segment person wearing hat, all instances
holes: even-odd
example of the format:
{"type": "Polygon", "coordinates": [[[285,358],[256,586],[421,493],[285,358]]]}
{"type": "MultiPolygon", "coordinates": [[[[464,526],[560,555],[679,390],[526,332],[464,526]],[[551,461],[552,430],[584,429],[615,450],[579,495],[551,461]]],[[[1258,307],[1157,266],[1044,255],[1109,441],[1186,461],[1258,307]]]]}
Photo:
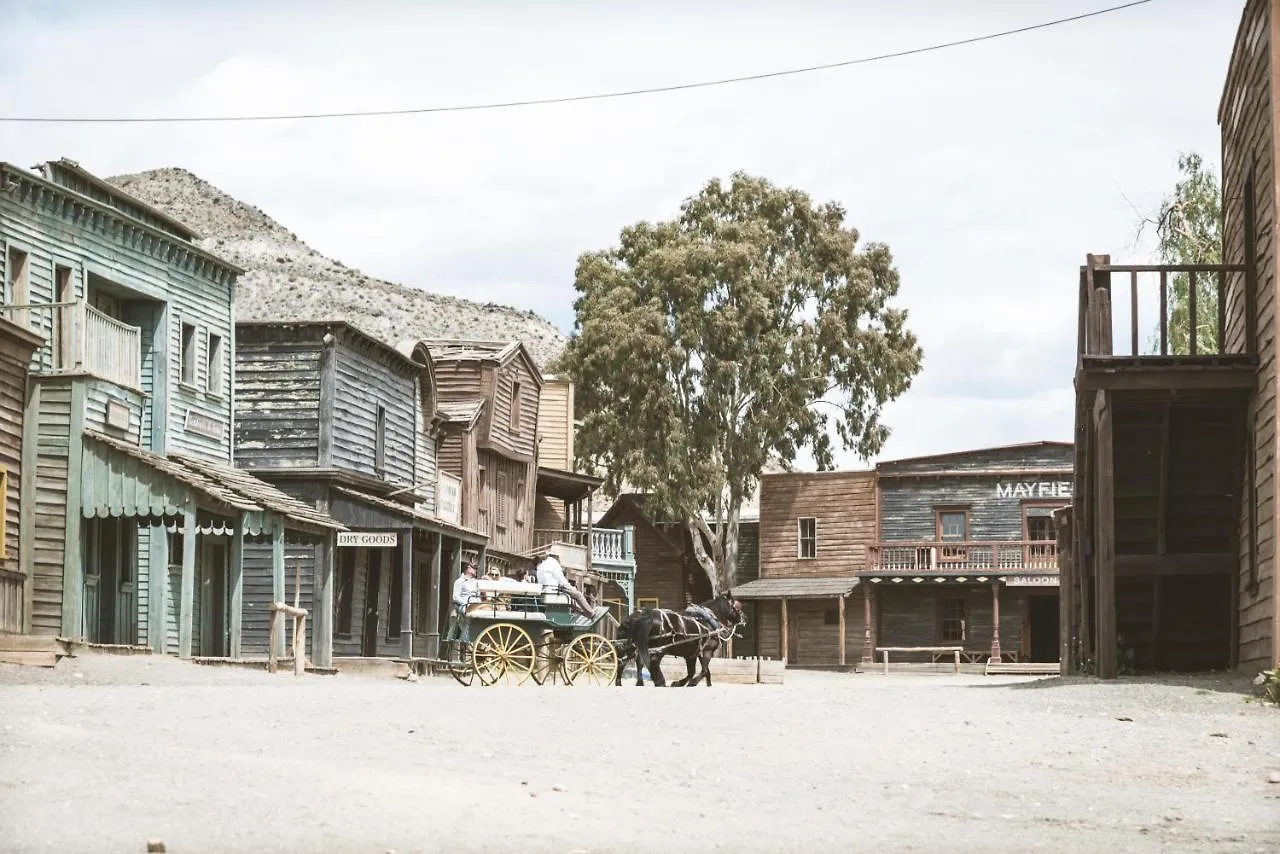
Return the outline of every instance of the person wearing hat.
{"type": "Polygon", "coordinates": [[[453,623],[448,633],[447,640],[454,640],[461,625],[461,620],[465,613],[466,606],[479,598],[479,592],[477,576],[477,567],[475,559],[471,558],[467,562],[462,573],[454,582],[452,596],[452,601],[455,607],[455,615],[453,623]]]}
{"type": "Polygon", "coordinates": [[[565,576],[561,565],[558,560],[559,552],[558,547],[552,546],[548,551],[546,558],[538,566],[536,572],[537,582],[545,588],[554,588],[568,596],[575,607],[582,615],[589,617],[594,616],[594,610],[582,592],[571,585],[565,576]]]}

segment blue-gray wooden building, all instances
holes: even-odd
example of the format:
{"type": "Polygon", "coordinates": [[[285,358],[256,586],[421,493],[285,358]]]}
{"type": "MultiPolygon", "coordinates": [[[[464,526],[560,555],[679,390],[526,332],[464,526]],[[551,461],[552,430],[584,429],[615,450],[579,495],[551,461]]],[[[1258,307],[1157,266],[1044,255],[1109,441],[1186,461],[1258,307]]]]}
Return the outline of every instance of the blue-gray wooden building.
{"type": "MultiPolygon", "coordinates": [[[[967,660],[1057,662],[1061,652],[1061,620],[1058,610],[1058,555],[1053,511],[1072,503],[1073,444],[1048,441],[882,462],[876,466],[878,539],[858,580],[864,588],[867,632],[864,662],[880,647],[962,646],[967,660]]],[[[895,654],[894,659],[911,660],[911,654],[895,654]]]]}
{"type": "MultiPolygon", "coordinates": [[[[464,553],[478,554],[483,562],[488,536],[461,523],[457,480],[441,478],[437,464],[444,417],[438,411],[433,359],[425,343],[410,343],[399,350],[342,321],[238,323],[236,359],[236,463],[305,503],[318,508],[350,528],[338,537],[334,554],[303,546],[286,554],[287,575],[302,574],[301,605],[333,618],[332,635],[336,657],[435,658],[442,622],[448,616],[448,578],[460,573],[464,553]]],[[[255,650],[266,646],[270,556],[250,548],[246,564],[246,647],[255,650]]]]}
{"type": "Polygon", "coordinates": [[[199,246],[191,229],[64,159],[28,170],[0,163],[0,262],[3,266],[3,315],[46,341],[32,359],[25,398],[19,563],[24,592],[24,629],[31,633],[111,643],[145,643],[158,652],[235,657],[242,653],[243,556],[263,544],[274,556],[271,596],[285,599],[283,555],[286,541],[322,546],[343,525],[232,466],[234,311],[237,276],[243,271],[199,246]]]}

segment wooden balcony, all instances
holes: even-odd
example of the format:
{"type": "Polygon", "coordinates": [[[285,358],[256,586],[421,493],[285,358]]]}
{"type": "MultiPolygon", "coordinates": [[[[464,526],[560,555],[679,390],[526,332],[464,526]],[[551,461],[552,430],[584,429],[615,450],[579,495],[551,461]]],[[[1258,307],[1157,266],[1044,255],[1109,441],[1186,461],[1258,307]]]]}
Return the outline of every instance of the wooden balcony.
{"type": "Polygon", "coordinates": [[[534,553],[543,556],[552,544],[562,544],[580,549],[588,553],[591,564],[635,565],[634,545],[630,532],[624,529],[593,529],[535,529],[534,534],[534,553]]]}
{"type": "Polygon", "coordinates": [[[972,572],[977,573],[1024,572],[1056,573],[1058,549],[1055,541],[1038,540],[1034,541],[974,541],[952,542],[928,541],[881,541],[870,549],[868,570],[873,572],[894,573],[945,573],[972,572]]]}
{"type": "Polygon", "coordinates": [[[0,306],[0,313],[7,319],[44,336],[46,343],[33,357],[31,369],[32,374],[88,373],[129,388],[141,389],[141,328],[120,322],[82,301],[75,302],[0,306]]]}

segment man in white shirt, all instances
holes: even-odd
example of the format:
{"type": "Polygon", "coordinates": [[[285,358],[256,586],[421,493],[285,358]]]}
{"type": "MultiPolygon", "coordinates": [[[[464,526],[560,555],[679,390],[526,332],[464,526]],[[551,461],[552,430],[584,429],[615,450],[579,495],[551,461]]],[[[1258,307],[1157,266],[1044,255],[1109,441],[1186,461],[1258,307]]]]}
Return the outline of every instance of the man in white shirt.
{"type": "Polygon", "coordinates": [[[571,585],[564,574],[563,569],[558,559],[558,550],[553,547],[548,552],[547,556],[538,566],[536,572],[537,583],[545,588],[549,587],[556,588],[568,595],[576,610],[585,616],[590,617],[594,615],[594,610],[582,592],[571,585]]]}
{"type": "Polygon", "coordinates": [[[461,619],[465,614],[466,606],[474,601],[479,601],[479,594],[476,561],[472,559],[467,562],[461,575],[454,582],[452,594],[452,600],[455,610],[454,618],[446,636],[447,641],[457,639],[459,630],[461,626],[461,619]]]}

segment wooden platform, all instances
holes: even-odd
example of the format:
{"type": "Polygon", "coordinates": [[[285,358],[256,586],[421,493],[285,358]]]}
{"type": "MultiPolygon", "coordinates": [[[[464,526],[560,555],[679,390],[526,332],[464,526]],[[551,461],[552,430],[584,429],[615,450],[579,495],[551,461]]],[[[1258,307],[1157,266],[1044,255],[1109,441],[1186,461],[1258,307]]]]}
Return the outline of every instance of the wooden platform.
{"type": "Polygon", "coordinates": [[[50,668],[54,667],[61,658],[72,654],[70,644],[63,639],[55,637],[30,635],[0,634],[0,663],[50,668]]]}
{"type": "MultiPolygon", "coordinates": [[[[221,666],[268,671],[268,662],[267,658],[242,659],[234,659],[225,657],[195,656],[189,659],[192,663],[208,666],[221,666]]],[[[327,675],[336,675],[339,671],[335,668],[324,668],[311,665],[306,665],[305,670],[308,674],[327,675]]],[[[293,657],[281,657],[278,661],[278,672],[292,674],[293,668],[293,657]]]]}
{"type": "Polygon", "coordinates": [[[1050,675],[1055,676],[1060,675],[1060,664],[1056,662],[1013,662],[993,663],[988,660],[984,671],[984,675],[1050,675]]]}

